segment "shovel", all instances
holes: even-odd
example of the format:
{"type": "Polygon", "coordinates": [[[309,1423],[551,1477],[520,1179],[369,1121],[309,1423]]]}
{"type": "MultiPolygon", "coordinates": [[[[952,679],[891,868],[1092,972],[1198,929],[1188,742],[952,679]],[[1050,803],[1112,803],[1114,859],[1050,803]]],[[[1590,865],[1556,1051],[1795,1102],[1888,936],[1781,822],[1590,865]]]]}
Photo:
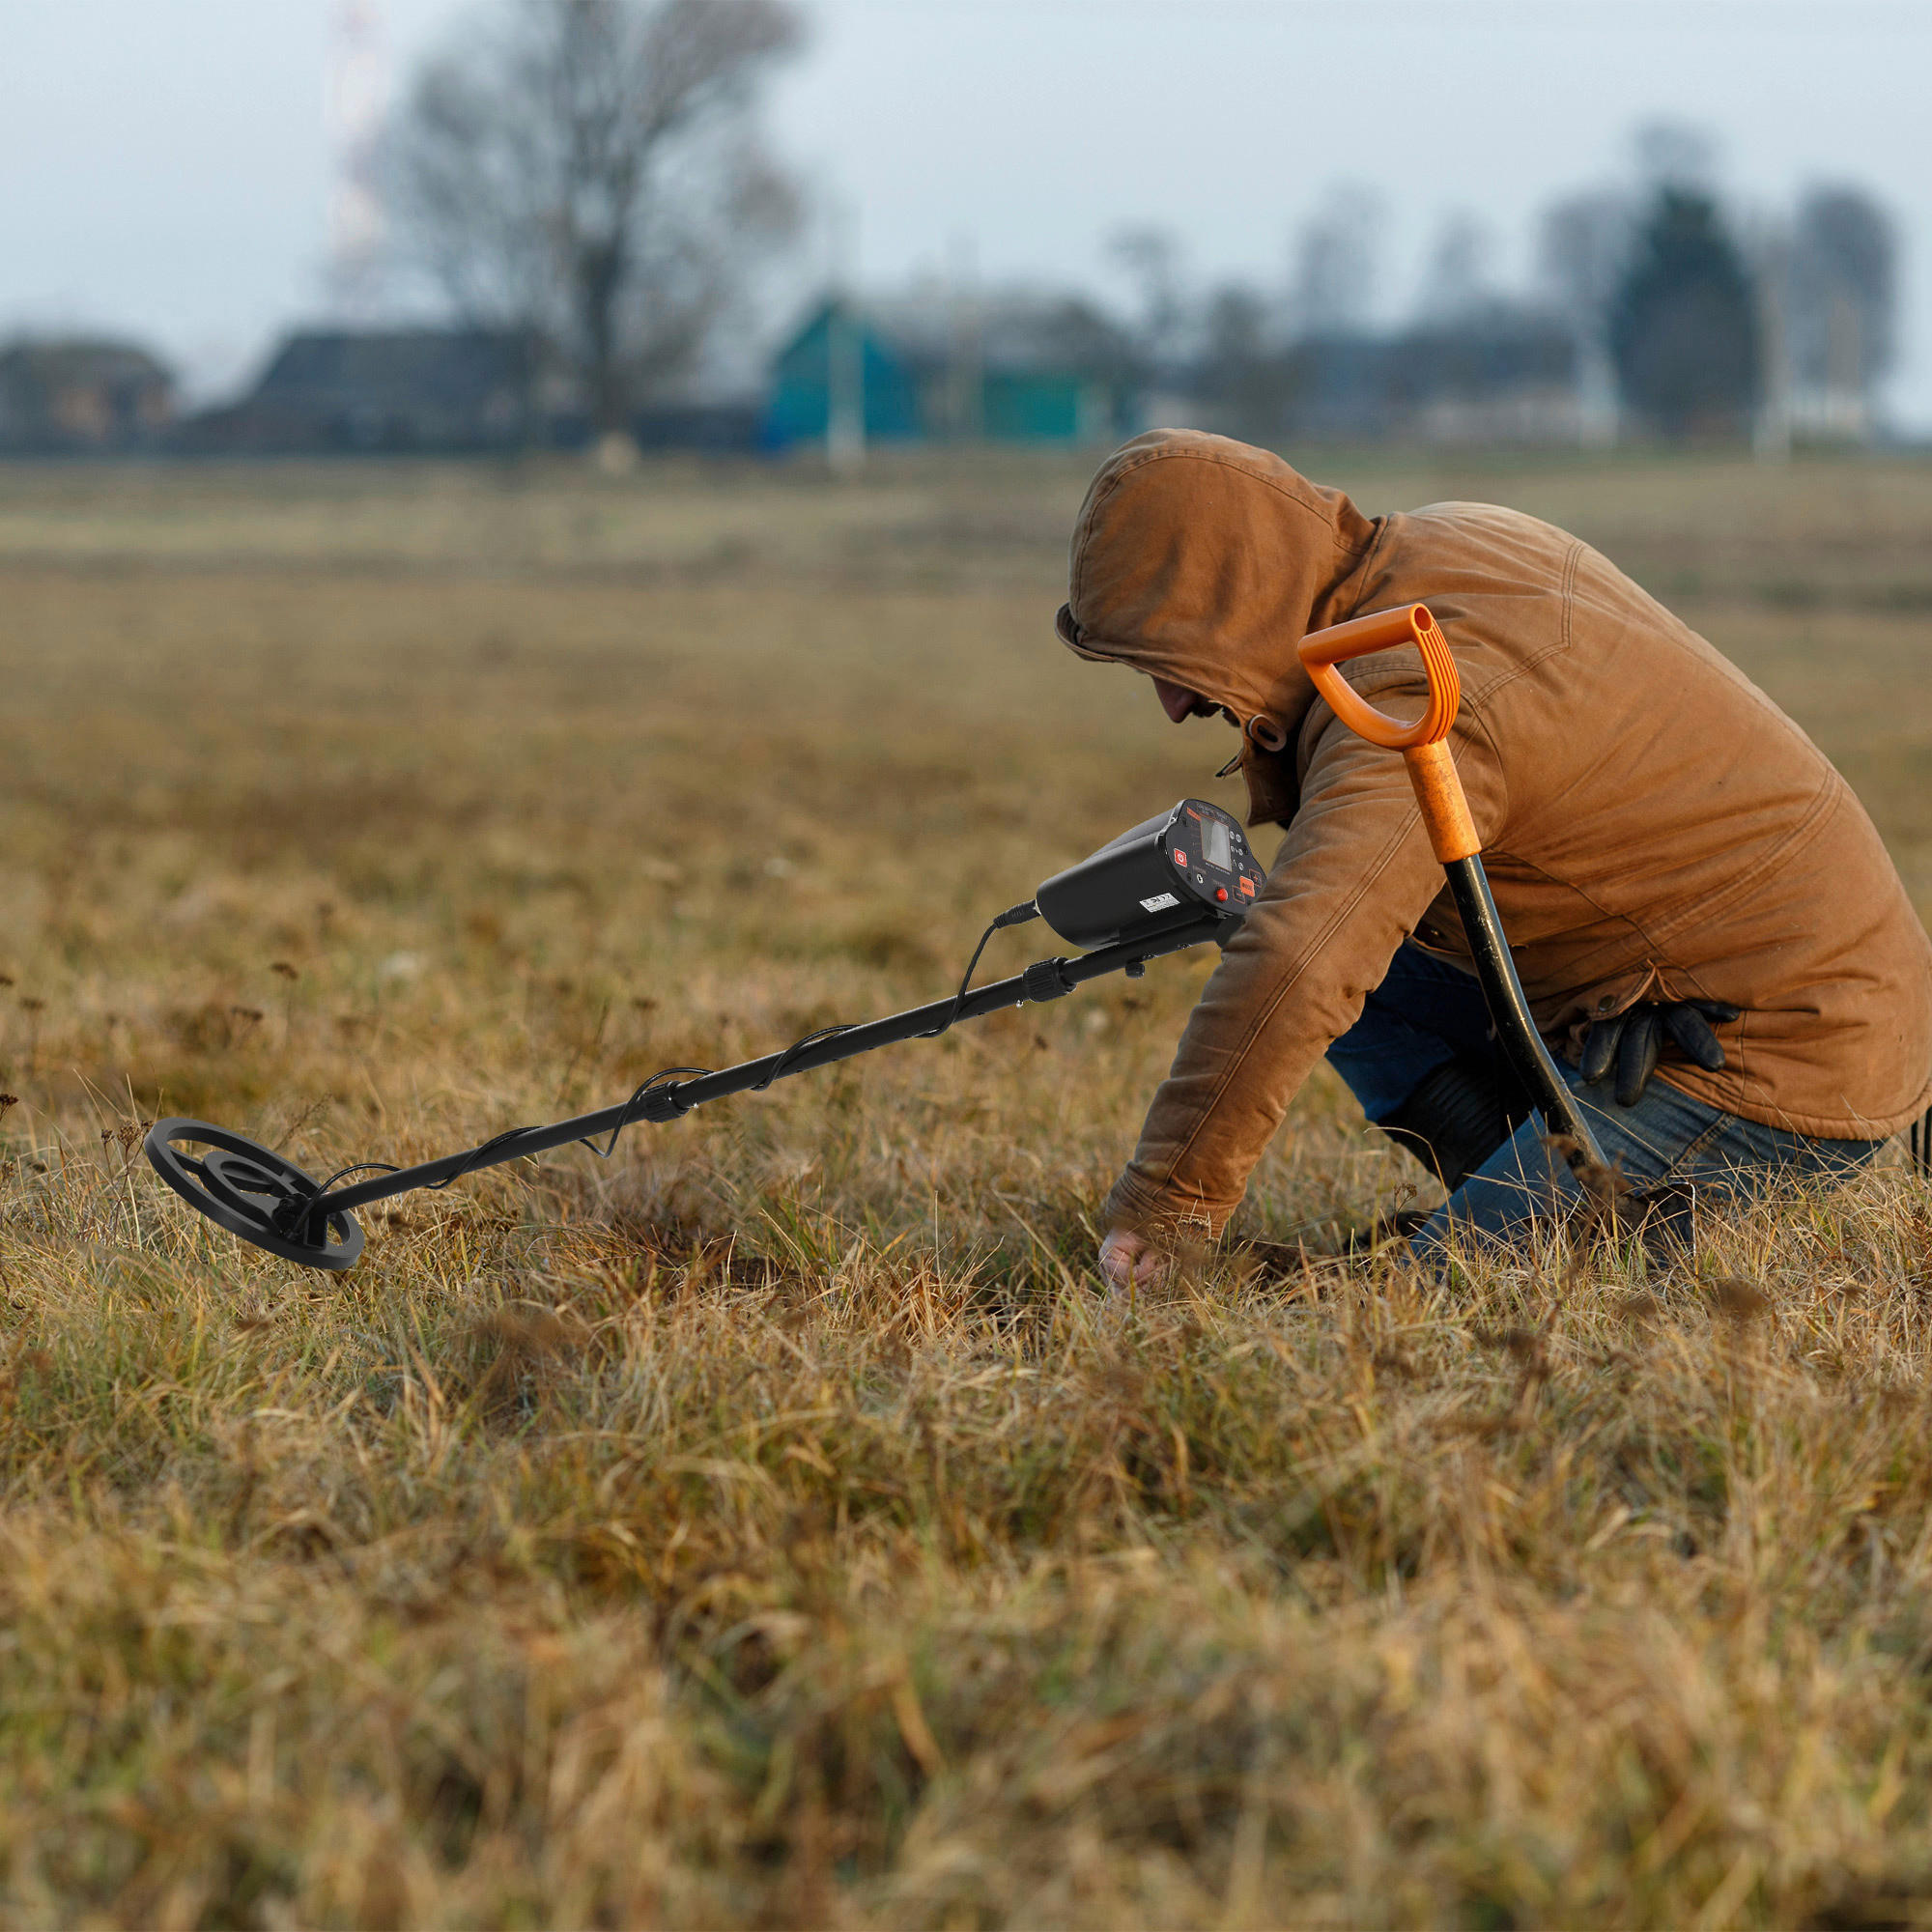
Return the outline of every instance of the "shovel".
{"type": "MultiPolygon", "coordinates": [[[[1447,740],[1460,708],[1460,678],[1447,643],[1426,605],[1413,604],[1361,616],[1302,638],[1297,651],[1319,693],[1345,725],[1373,745],[1402,752],[1431,845],[1448,879],[1493,1027],[1512,1066],[1543,1116],[1551,1146],[1559,1151],[1588,1199],[1616,1218],[1621,1183],[1534,1024],[1485,872],[1479,840],[1447,740]],[[1421,652],[1429,698],[1421,717],[1411,724],[1393,719],[1369,704],[1334,668],[1341,662],[1406,644],[1421,652]]],[[[1689,1187],[1667,1185],[1620,1204],[1647,1236],[1666,1234],[1689,1247],[1693,1201],[1689,1187]]]]}

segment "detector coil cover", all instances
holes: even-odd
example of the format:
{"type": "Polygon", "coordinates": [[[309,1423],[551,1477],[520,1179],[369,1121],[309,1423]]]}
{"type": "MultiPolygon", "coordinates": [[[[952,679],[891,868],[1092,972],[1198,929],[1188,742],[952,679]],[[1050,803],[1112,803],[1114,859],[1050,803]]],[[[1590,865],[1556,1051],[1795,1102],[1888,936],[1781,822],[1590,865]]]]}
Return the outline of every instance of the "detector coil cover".
{"type": "Polygon", "coordinates": [[[274,1151],[223,1127],[190,1119],[173,1118],[157,1122],[146,1136],[145,1149],[151,1163],[168,1186],[204,1215],[259,1248],[312,1267],[340,1272],[353,1266],[362,1252],[365,1234],[347,1210],[310,1211],[322,1185],[274,1151]]]}

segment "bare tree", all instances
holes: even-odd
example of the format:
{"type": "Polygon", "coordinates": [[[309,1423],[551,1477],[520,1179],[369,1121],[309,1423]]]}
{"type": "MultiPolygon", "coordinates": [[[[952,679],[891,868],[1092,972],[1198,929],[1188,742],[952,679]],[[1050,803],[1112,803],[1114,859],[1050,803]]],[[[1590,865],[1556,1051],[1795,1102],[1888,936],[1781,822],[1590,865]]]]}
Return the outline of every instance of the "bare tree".
{"type": "Polygon", "coordinates": [[[1151,372],[1171,369],[1185,353],[1188,316],[1181,242],[1171,230],[1152,224],[1124,227],[1110,237],[1106,250],[1116,267],[1133,283],[1139,311],[1136,321],[1136,348],[1151,372]]]}
{"type": "Polygon", "coordinates": [[[1538,275],[1554,305],[1579,333],[1601,333],[1606,327],[1606,315],[1633,246],[1634,213],[1628,197],[1613,190],[1592,190],[1572,195],[1547,208],[1541,218],[1538,245],[1538,275]]]}
{"type": "Polygon", "coordinates": [[[1627,196],[1613,190],[1594,190],[1572,195],[1547,209],[1542,217],[1538,244],[1538,275],[1549,302],[1570,329],[1574,346],[1580,438],[1587,447],[1614,442],[1617,431],[1616,386],[1609,344],[1610,309],[1634,245],[1634,213],[1627,196]]]}
{"type": "Polygon", "coordinates": [[[390,142],[396,200],[407,237],[459,311],[476,321],[532,330],[578,382],[599,432],[622,432],[636,395],[690,368],[757,252],[789,233],[798,213],[790,186],[757,145],[752,111],[764,74],[801,43],[799,18],[785,0],[494,0],[419,74],[390,142]]]}
{"type": "Polygon", "coordinates": [[[1416,306],[1418,318],[1427,323],[1467,323],[1496,298],[1493,271],[1494,233],[1481,217],[1465,208],[1446,213],[1426,251],[1424,273],[1416,306]]]}
{"type": "Polygon", "coordinates": [[[1249,440],[1264,443],[1287,434],[1295,396],[1293,366],[1279,339],[1277,305],[1254,287],[1232,282],[1213,291],[1206,304],[1203,346],[1193,379],[1199,394],[1217,413],[1216,427],[1224,427],[1249,440]]]}

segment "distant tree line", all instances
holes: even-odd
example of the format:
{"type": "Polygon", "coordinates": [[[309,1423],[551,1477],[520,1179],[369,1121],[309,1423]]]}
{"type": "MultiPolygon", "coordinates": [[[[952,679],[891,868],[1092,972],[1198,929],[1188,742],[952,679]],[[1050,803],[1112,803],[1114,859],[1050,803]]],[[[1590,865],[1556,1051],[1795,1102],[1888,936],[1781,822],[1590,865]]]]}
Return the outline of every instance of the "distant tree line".
{"type": "Polygon", "coordinates": [[[1144,228],[1118,237],[1114,256],[1137,290],[1135,343],[1150,385],[1197,397],[1232,428],[1264,440],[1311,432],[1374,433],[1412,421],[1417,407],[1513,395],[1569,409],[1586,440],[1627,433],[1673,440],[1791,433],[1867,434],[1873,426],[1876,389],[1895,358],[1898,246],[1892,218],[1868,191],[1841,183],[1810,187],[1788,217],[1743,219],[1714,186],[1709,145],[1690,129],[1665,126],[1641,131],[1633,181],[1567,196],[1546,211],[1538,235],[1536,287],[1509,295],[1493,283],[1488,231],[1466,212],[1448,215],[1428,254],[1420,294],[1408,320],[1392,327],[1372,323],[1386,225],[1379,201],[1360,188],[1339,187],[1293,237],[1287,281],[1273,290],[1240,282],[1190,293],[1175,237],[1144,228]]]}

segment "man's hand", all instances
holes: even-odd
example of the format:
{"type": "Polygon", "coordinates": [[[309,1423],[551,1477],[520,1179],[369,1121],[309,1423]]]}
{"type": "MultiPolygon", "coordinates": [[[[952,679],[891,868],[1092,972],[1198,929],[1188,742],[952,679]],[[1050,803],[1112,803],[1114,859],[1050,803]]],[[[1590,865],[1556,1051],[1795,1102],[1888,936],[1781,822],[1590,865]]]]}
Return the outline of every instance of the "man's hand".
{"type": "Polygon", "coordinates": [[[1116,1230],[1105,1236],[1098,1252],[1099,1266],[1111,1295],[1124,1293],[1136,1288],[1151,1286],[1164,1275],[1169,1264],[1169,1258],[1153,1246],[1146,1236],[1127,1230],[1116,1230]]]}

